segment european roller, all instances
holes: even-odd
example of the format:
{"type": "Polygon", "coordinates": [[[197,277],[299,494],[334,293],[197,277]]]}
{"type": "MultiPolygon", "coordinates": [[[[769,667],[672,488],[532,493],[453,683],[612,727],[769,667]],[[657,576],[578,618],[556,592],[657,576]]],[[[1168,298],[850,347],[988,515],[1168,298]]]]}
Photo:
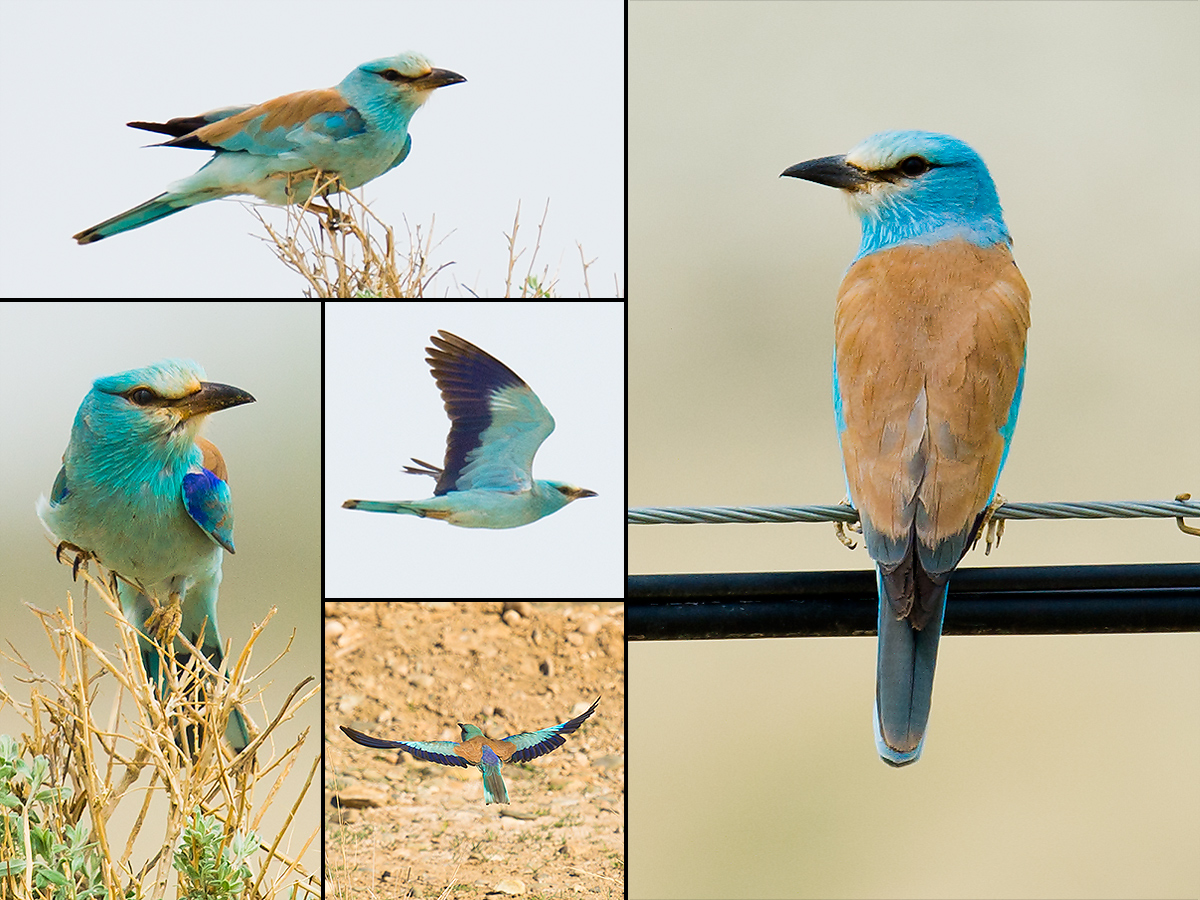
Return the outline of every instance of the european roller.
{"type": "Polygon", "coordinates": [[[477,726],[459,723],[461,742],[444,741],[420,742],[387,740],[373,737],[341,725],[341,730],[356,743],[378,749],[400,749],[419,759],[445,765],[462,767],[475,766],[482,772],[485,804],[510,802],[501,771],[504,762],[525,762],[549,753],[566,743],[563,735],[573,733],[597,708],[599,697],[583,714],[568,721],[533,732],[513,735],[497,741],[486,737],[477,726]]]}
{"type": "Polygon", "coordinates": [[[935,664],[950,575],[987,519],[1015,427],[1023,383],[1030,294],[1015,263],[995,186],[981,157],[966,144],[948,135],[916,131],[893,131],[872,135],[845,155],[800,162],[781,173],[844,190],[861,222],[862,242],[838,293],[835,322],[834,407],[849,495],[860,516],[866,547],[876,563],[879,598],[875,731],[879,756],[894,767],[913,763],[921,753],[930,708],[935,664]]]}
{"type": "MultiPolygon", "coordinates": [[[[164,639],[180,630],[219,669],[224,656],[217,618],[217,603],[224,551],[234,553],[232,504],[225,463],[215,445],[198,435],[207,414],[255,401],[253,396],[237,387],[205,381],[203,368],[188,360],[168,360],[97,379],[78,410],[63,460],[49,498],[39,497],[37,514],[61,546],[79,553],[76,564],[91,556],[115,575],[123,614],[138,630],[143,665],[151,681],[162,688],[161,653],[145,636],[164,639]]],[[[235,710],[224,735],[238,752],[250,742],[243,715],[235,710]]],[[[176,641],[176,659],[186,661],[187,651],[176,641]]]]}
{"type": "Polygon", "coordinates": [[[311,198],[316,170],[339,177],[343,186],[355,189],[401,164],[409,154],[413,140],[407,131],[411,118],[436,88],[467,81],[454,71],[435,68],[420,54],[410,52],[361,64],[333,88],[294,92],[257,105],[226,107],[195,116],[174,118],[164,123],[128,122],[129,127],[169,135],[172,139],[156,145],[215,151],[213,158],[194,174],[171,184],[164,193],[73,236],[80,245],[146,225],[194,205],[230,195],[253,195],[275,205],[306,202],[311,198]]]}
{"type": "Polygon", "coordinates": [[[558,481],[532,479],[532,466],[535,453],[555,427],[554,420],[528,385],[505,365],[476,346],[444,330],[440,329],[427,358],[451,422],[443,468],[413,458],[414,466],[405,466],[405,473],[436,477],[435,497],[420,501],[386,501],[346,500],[342,507],[373,512],[406,514],[439,519],[460,527],[502,529],[526,525],[557,511],[576,499],[597,496],[596,492],[558,481]]]}

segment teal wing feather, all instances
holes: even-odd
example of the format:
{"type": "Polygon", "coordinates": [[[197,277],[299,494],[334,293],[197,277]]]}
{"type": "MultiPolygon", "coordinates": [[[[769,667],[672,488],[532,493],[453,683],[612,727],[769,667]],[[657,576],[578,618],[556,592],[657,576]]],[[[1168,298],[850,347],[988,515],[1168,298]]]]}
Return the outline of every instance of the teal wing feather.
{"type": "Polygon", "coordinates": [[[458,743],[449,741],[417,742],[394,741],[373,737],[344,726],[340,726],[341,730],[354,741],[364,746],[380,749],[402,749],[416,758],[444,765],[463,767],[469,767],[469,762],[455,754],[458,743]]]}
{"type": "Polygon", "coordinates": [[[518,734],[507,737],[503,740],[517,748],[509,759],[510,762],[523,762],[548,754],[565,743],[564,735],[574,732],[597,709],[599,697],[584,714],[565,722],[535,732],[518,734]]]}
{"type": "Polygon", "coordinates": [[[430,337],[434,347],[428,348],[430,368],[441,392],[451,424],[444,466],[434,492],[437,497],[453,491],[482,490],[513,491],[530,490],[533,459],[541,444],[554,428],[554,419],[526,383],[508,367],[473,344],[441,329],[438,336],[430,337]]]}

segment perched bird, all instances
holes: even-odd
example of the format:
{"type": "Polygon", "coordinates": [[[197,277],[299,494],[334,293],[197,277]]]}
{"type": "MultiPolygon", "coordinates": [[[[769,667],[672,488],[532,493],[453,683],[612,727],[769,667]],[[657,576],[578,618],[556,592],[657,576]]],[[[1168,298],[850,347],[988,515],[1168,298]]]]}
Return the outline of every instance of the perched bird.
{"type": "MultiPolygon", "coordinates": [[[[38,516],[61,545],[80,554],[75,565],[90,556],[117,576],[117,591],[125,618],[138,629],[143,664],[151,682],[162,688],[161,654],[148,637],[167,645],[178,628],[218,668],[224,655],[216,616],[223,552],[234,553],[232,504],[224,461],[214,444],[197,435],[208,413],[255,401],[252,395],[236,387],[206,381],[202,367],[188,360],[168,360],[98,379],[80,405],[49,501],[44,495],[37,502],[38,516]]],[[[235,750],[243,750],[250,741],[242,713],[233,710],[225,735],[235,750]]],[[[176,642],[176,659],[186,663],[184,646],[176,642]]]]}
{"type": "Polygon", "coordinates": [[[365,746],[380,749],[396,748],[408,752],[415,758],[440,764],[461,767],[476,766],[482,773],[486,805],[494,803],[510,803],[501,771],[504,762],[526,762],[551,752],[566,743],[563,735],[572,733],[596,710],[600,697],[583,714],[568,721],[533,732],[513,735],[498,741],[486,737],[477,726],[459,723],[461,742],[444,741],[420,742],[386,740],[367,735],[345,726],[340,726],[342,731],[355,742],[365,746]]]}
{"type": "Polygon", "coordinates": [[[405,473],[429,475],[438,479],[433,498],[421,501],[386,501],[346,500],[342,507],[373,512],[398,513],[441,519],[460,527],[501,529],[527,525],[580,498],[598,496],[595,492],[562,482],[532,479],[532,462],[539,447],[555,428],[554,420],[528,385],[508,367],[471,343],[440,329],[441,338],[432,335],[428,361],[451,422],[443,468],[413,458],[416,467],[405,466],[405,473]]]}
{"type": "Polygon", "coordinates": [[[921,752],[929,713],[935,664],[950,575],[987,519],[1015,427],[1023,383],[1030,294],[1014,261],[995,186],[981,158],[963,142],[947,135],[916,131],[889,131],[871,136],[846,154],[799,163],[781,173],[844,190],[861,222],[862,242],[838,293],[835,322],[834,403],[849,496],[859,512],[866,546],[877,566],[879,630],[875,717],[876,743],[882,760],[896,767],[914,762],[921,752]]]}
{"type": "Polygon", "coordinates": [[[450,70],[433,68],[424,56],[410,52],[361,64],[336,87],[291,93],[257,105],[229,107],[194,116],[174,118],[165,123],[129,122],[130,127],[173,136],[171,140],[156,145],[215,151],[215,155],[196,173],[169,185],[165,193],[73,236],[79,244],[87,244],[152,222],[194,205],[229,195],[251,194],[278,206],[309,201],[316,170],[339,177],[343,187],[356,188],[401,164],[411,151],[408,122],[436,88],[467,81],[464,77],[450,70]]]}

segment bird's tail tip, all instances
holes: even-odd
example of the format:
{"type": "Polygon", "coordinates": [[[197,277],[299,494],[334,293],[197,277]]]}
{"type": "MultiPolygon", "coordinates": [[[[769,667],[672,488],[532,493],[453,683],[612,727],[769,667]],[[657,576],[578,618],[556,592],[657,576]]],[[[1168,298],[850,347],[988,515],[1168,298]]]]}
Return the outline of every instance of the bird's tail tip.
{"type": "MultiPolygon", "coordinates": [[[[342,503],[342,508],[372,512],[405,514],[426,517],[427,512],[412,503],[403,501],[375,501],[351,499],[342,503]]],[[[434,516],[443,518],[446,516],[434,516]]]]}
{"type": "Polygon", "coordinates": [[[79,245],[89,244],[113,235],[137,228],[171,215],[200,201],[186,196],[174,195],[164,192],[156,197],[72,236],[79,245]]]}
{"type": "Polygon", "coordinates": [[[874,705],[874,726],[877,751],[881,760],[890,766],[898,768],[912,764],[919,759],[924,746],[925,734],[921,733],[914,746],[899,747],[891,745],[884,735],[880,723],[878,701],[874,705]]]}

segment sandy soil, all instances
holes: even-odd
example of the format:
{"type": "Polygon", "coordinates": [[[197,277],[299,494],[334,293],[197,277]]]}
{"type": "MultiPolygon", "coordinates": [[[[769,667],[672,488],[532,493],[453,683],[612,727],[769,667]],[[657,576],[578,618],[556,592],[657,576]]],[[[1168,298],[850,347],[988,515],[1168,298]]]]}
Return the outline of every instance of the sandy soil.
{"type": "Polygon", "coordinates": [[[477,602],[342,602],[325,603],[325,690],[326,898],[384,898],[492,895],[617,898],[624,892],[624,622],[622,605],[477,602]],[[473,723],[494,739],[547,727],[581,714],[599,696],[598,710],[558,749],[528,763],[502,767],[511,803],[484,805],[481,774],[474,768],[448,767],[354,744],[337,729],[342,724],[381,738],[424,741],[459,739],[458,722],[473,723]]]}

